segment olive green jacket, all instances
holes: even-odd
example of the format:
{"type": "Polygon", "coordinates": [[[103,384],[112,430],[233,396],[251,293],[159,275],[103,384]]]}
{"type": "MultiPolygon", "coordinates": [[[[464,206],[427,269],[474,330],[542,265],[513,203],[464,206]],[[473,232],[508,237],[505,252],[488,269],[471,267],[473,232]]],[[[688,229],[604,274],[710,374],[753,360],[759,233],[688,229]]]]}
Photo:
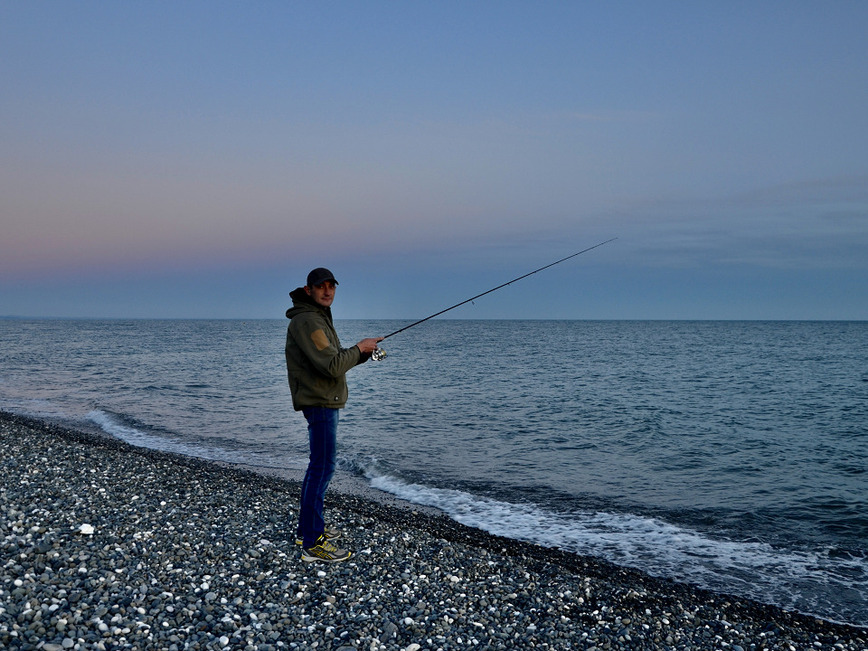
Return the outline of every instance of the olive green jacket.
{"type": "Polygon", "coordinates": [[[294,306],[286,311],[286,317],[290,319],[287,331],[285,351],[288,378],[294,409],[300,410],[306,407],[324,407],[343,408],[349,395],[345,375],[348,370],[370,358],[370,355],[363,355],[357,346],[343,349],[333,324],[331,310],[315,303],[302,288],[298,288],[290,293],[294,306]]]}

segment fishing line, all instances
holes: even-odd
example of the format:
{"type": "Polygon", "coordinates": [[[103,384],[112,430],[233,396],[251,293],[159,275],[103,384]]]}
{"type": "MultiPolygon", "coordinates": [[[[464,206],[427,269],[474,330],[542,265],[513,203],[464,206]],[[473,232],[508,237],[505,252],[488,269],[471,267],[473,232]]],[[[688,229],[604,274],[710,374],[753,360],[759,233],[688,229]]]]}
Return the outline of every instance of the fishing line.
{"type": "MultiPolygon", "coordinates": [[[[393,336],[427,321],[463,305],[472,302],[481,297],[494,292],[518,281],[544,270],[618,239],[614,237],[572,254],[527,273],[495,287],[428,316],[384,336],[383,339],[393,336]]],[[[380,361],[386,357],[386,351],[378,347],[372,354],[372,358],[376,361],[380,361]]]]}

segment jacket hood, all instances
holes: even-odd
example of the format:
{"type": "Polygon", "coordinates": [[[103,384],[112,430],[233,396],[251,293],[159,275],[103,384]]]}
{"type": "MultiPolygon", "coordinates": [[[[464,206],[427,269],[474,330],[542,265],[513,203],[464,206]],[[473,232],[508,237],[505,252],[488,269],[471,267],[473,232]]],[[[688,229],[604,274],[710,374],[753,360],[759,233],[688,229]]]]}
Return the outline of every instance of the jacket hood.
{"type": "Polygon", "coordinates": [[[289,294],[293,302],[293,306],[286,311],[286,318],[291,319],[295,316],[301,313],[314,311],[323,313],[327,318],[331,319],[331,308],[325,308],[316,303],[307,293],[303,287],[298,287],[289,294]]]}

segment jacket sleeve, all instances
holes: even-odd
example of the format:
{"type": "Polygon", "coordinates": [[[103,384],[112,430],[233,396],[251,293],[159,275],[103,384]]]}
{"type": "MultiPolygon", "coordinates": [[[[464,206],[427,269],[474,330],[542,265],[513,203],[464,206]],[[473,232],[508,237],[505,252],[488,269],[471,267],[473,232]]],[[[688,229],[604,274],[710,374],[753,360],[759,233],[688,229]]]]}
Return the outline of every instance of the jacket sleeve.
{"type": "Polygon", "coordinates": [[[361,352],[358,347],[341,348],[335,338],[329,334],[332,330],[322,317],[312,316],[308,318],[293,318],[290,322],[290,330],[295,341],[316,371],[328,377],[335,378],[342,376],[349,370],[363,361],[361,352]]]}

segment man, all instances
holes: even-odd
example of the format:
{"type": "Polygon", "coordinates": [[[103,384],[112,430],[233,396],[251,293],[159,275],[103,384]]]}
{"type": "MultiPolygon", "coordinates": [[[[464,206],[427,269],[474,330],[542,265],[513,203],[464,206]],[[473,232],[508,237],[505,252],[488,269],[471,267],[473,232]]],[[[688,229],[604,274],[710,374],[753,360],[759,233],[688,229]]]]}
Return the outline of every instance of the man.
{"type": "Polygon", "coordinates": [[[286,315],[290,320],[287,332],[285,352],[288,377],[294,409],[303,413],[308,423],[310,458],[302,486],[297,540],[302,546],[301,558],[305,561],[339,562],[351,557],[351,552],[339,548],[332,542],[340,537],[340,532],[325,526],[323,515],[324,496],[335,469],[338,410],[345,406],[348,395],[345,373],[350,369],[368,360],[382,338],[365,338],[350,348],[342,348],[333,324],[331,309],[338,283],[329,269],[317,268],[308,273],[306,285],[290,292],[294,307],[287,310],[286,315]]]}

